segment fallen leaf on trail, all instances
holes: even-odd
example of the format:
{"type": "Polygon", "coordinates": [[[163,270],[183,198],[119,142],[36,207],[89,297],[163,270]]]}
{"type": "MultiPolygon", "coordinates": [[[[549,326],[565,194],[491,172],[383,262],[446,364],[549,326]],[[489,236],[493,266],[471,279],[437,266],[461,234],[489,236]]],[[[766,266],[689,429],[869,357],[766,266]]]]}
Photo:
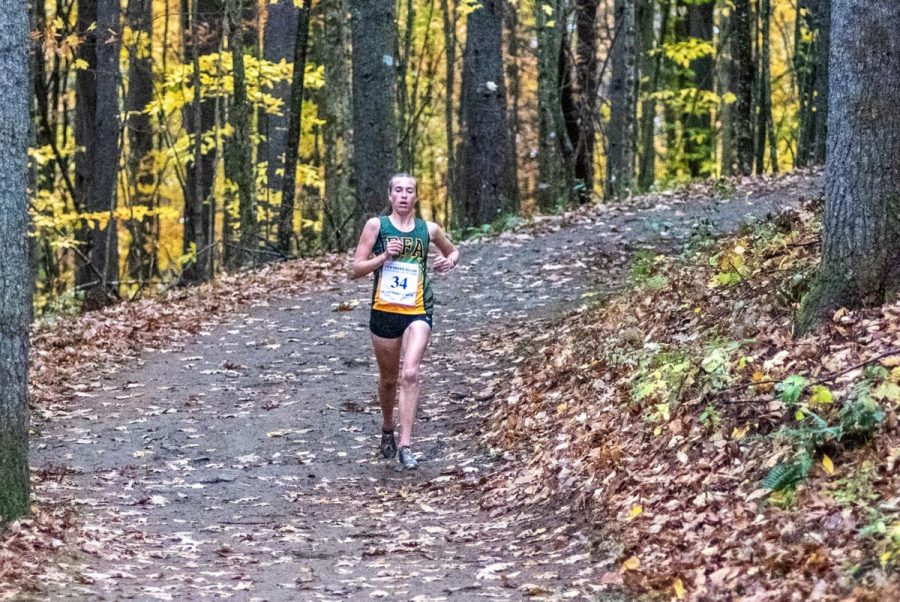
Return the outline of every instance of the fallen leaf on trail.
{"type": "Polygon", "coordinates": [[[600,585],[623,585],[623,578],[621,573],[617,572],[609,571],[602,576],[600,580],[600,585]]]}
{"type": "Polygon", "coordinates": [[[498,573],[513,566],[513,563],[509,562],[496,562],[498,563],[493,563],[482,568],[477,571],[475,577],[477,580],[492,579],[498,579],[501,577],[498,573]]]}
{"type": "Polygon", "coordinates": [[[676,598],[680,600],[684,598],[685,594],[685,589],[683,584],[680,578],[676,578],[673,583],[672,587],[676,598]]]}
{"type": "Polygon", "coordinates": [[[623,562],[621,569],[621,572],[637,570],[639,569],[641,564],[639,558],[632,556],[623,562]]]}
{"type": "Polygon", "coordinates": [[[832,475],[835,469],[833,463],[831,459],[827,454],[823,454],[821,463],[823,468],[827,474],[832,475]]]}
{"type": "Polygon", "coordinates": [[[632,520],[638,516],[643,512],[643,506],[636,504],[631,507],[631,508],[628,514],[628,520],[632,520]]]}
{"type": "Polygon", "coordinates": [[[338,304],[332,311],[339,312],[346,312],[351,311],[359,305],[359,301],[357,299],[353,299],[348,301],[344,301],[338,304]]]}

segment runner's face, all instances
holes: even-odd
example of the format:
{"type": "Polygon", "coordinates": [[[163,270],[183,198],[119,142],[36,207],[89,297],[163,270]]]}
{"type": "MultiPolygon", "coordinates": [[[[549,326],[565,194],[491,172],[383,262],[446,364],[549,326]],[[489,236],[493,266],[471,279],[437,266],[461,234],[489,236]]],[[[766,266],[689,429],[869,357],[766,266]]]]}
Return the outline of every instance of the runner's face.
{"type": "Polygon", "coordinates": [[[414,178],[408,177],[396,177],[392,179],[390,193],[390,199],[392,207],[395,211],[406,213],[413,207],[416,201],[416,182],[414,178]]]}

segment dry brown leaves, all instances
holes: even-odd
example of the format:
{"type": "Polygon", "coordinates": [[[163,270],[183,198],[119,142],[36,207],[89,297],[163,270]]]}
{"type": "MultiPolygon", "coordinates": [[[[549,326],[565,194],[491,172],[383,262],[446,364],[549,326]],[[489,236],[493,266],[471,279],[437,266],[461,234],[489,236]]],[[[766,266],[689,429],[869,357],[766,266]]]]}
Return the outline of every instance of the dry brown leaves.
{"type": "MultiPolygon", "coordinates": [[[[516,333],[483,341],[485,354],[508,354],[525,344],[536,351],[497,392],[489,439],[520,459],[492,483],[485,505],[518,507],[570,499],[584,516],[612,530],[624,546],[618,569],[605,575],[602,584],[623,583],[634,591],[654,591],[673,598],[770,600],[795,599],[897,599],[899,580],[896,564],[882,566],[884,541],[861,532],[880,512],[889,526],[900,519],[900,442],[896,402],[881,402],[887,416],[875,440],[854,448],[834,444],[827,449],[834,469],[819,455],[809,479],[798,487],[793,498],[776,505],[759,483],[769,468],[789,454],[788,446],[769,435],[795,419],[774,396],[773,383],[795,373],[814,378],[842,373],[827,382],[837,401],[862,377],[862,367],[843,371],[900,345],[900,302],[867,311],[841,312],[812,335],[794,342],[791,329],[800,281],[817,263],[817,232],[811,209],[778,219],[767,231],[731,237],[683,262],[663,261],[655,267],[667,279],[660,289],[641,285],[601,306],[582,310],[539,334],[516,333]],[[741,270],[740,282],[709,286],[723,274],[741,270]],[[667,381],[665,371],[685,361],[680,378],[667,381]],[[721,382],[711,385],[717,360],[721,382]],[[663,385],[638,388],[655,380],[663,385]]],[[[899,358],[890,356],[882,361],[893,367],[899,358]]]]}
{"type": "Polygon", "coordinates": [[[73,538],[75,519],[72,509],[67,507],[53,507],[38,505],[33,508],[31,516],[14,522],[4,528],[0,548],[0,598],[4,598],[17,590],[32,591],[28,585],[35,583],[34,577],[39,574],[44,563],[61,549],[70,544],[73,538]]]}

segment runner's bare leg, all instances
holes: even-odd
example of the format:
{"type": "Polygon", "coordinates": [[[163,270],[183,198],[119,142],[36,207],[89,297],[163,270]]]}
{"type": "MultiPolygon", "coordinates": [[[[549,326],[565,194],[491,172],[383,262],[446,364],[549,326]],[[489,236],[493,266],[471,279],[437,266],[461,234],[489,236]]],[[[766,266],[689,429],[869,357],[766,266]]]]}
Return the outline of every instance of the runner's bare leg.
{"type": "Polygon", "coordinates": [[[400,374],[399,412],[401,429],[399,447],[411,446],[411,434],[417,406],[420,386],[420,364],[425,352],[430,335],[430,326],[424,321],[418,320],[411,323],[406,329],[402,338],[404,349],[402,367],[400,374]]]}
{"type": "Polygon", "coordinates": [[[387,432],[392,431],[394,426],[394,405],[396,400],[402,338],[391,339],[379,337],[372,333],[372,340],[379,371],[378,396],[383,418],[382,431],[387,432]]]}

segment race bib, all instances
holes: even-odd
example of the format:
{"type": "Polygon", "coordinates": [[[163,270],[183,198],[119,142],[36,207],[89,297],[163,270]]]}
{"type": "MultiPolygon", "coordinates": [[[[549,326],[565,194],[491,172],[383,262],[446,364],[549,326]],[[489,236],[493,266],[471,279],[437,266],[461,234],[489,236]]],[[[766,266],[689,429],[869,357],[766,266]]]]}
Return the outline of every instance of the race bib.
{"type": "Polygon", "coordinates": [[[379,299],[383,302],[412,307],[416,305],[416,297],[418,289],[419,275],[419,265],[415,263],[410,263],[395,261],[388,261],[383,264],[379,289],[379,299]]]}

